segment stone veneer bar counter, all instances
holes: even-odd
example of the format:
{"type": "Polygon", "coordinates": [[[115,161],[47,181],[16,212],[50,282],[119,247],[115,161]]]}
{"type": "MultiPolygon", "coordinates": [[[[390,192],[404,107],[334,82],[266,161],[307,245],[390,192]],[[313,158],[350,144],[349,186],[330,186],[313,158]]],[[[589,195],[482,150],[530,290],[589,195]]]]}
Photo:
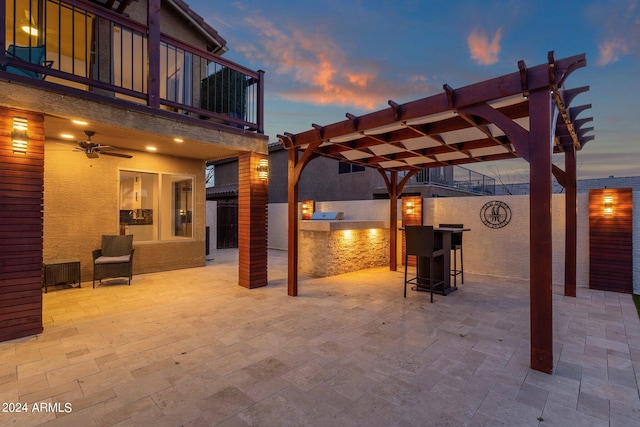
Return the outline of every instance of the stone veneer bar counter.
{"type": "Polygon", "coordinates": [[[389,265],[389,221],[358,221],[346,220],[330,221],[322,220],[320,221],[301,221],[299,229],[300,248],[299,259],[299,267],[301,272],[320,277],[326,277],[368,268],[389,265]]]}

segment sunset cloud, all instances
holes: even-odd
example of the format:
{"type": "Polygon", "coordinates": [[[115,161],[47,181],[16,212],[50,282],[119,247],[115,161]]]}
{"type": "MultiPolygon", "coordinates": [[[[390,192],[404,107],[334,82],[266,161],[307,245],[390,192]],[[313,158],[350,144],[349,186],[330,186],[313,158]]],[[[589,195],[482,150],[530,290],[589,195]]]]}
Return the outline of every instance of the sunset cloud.
{"type": "Polygon", "coordinates": [[[597,60],[597,64],[603,66],[616,62],[625,56],[640,53],[640,15],[637,1],[633,1],[626,3],[619,2],[617,3],[607,4],[609,15],[605,21],[599,23],[602,42],[598,43],[599,56],[597,60]]]}
{"type": "Polygon", "coordinates": [[[613,40],[607,40],[599,44],[599,57],[597,63],[600,65],[606,65],[617,61],[623,56],[628,55],[631,51],[631,47],[627,41],[622,39],[617,39],[613,40]]]}
{"type": "Polygon", "coordinates": [[[385,105],[390,96],[400,96],[414,94],[418,87],[426,88],[426,83],[409,80],[399,82],[386,80],[380,76],[380,64],[370,61],[363,63],[356,58],[349,57],[331,38],[328,34],[308,28],[303,28],[276,26],[273,22],[259,16],[247,16],[246,21],[258,34],[253,43],[235,46],[235,50],[279,75],[287,83],[272,89],[280,97],[285,100],[323,105],[351,106],[368,110],[379,108],[385,105]]]}
{"type": "Polygon", "coordinates": [[[475,29],[470,33],[467,39],[469,50],[471,54],[471,58],[477,63],[481,65],[491,65],[497,63],[499,59],[498,56],[501,50],[500,43],[502,36],[502,28],[499,28],[490,40],[485,31],[475,29]]]}

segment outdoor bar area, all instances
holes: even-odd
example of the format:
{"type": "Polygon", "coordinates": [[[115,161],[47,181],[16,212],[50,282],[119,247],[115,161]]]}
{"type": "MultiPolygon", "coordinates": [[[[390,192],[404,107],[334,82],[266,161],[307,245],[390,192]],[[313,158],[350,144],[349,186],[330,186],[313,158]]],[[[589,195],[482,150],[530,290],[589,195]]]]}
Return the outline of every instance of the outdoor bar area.
{"type": "Polygon", "coordinates": [[[301,272],[319,277],[326,277],[374,267],[384,266],[388,265],[388,250],[390,238],[390,229],[388,221],[364,220],[315,220],[301,220],[300,227],[300,244],[306,249],[300,253],[300,262],[299,267],[301,272]]]}

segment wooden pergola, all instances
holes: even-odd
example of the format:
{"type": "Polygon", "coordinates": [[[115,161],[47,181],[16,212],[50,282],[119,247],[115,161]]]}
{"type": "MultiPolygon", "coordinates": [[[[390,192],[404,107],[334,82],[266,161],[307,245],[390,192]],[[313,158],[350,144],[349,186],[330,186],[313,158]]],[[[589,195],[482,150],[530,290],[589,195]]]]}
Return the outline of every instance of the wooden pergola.
{"type": "Polygon", "coordinates": [[[577,115],[591,105],[570,106],[575,97],[590,88],[565,89],[565,81],[574,70],[586,66],[585,54],[556,60],[552,51],[548,53],[548,63],[529,68],[520,60],[516,72],[457,89],[445,85],[443,93],[403,104],[388,101],[389,108],[360,116],[346,114],[346,120],[323,126],[313,124],[310,130],[296,134],[278,135],[279,140],[288,151],[288,294],[295,297],[298,292],[298,183],[304,168],[313,158],[324,157],[377,169],[384,179],[390,199],[390,270],[397,270],[397,201],[408,179],[421,169],[483,162],[520,157],[530,163],[530,278],[531,368],[550,374],[553,368],[552,315],[552,232],[551,215],[552,173],[566,191],[565,295],[576,296],[576,152],[594,137],[585,135],[594,129],[586,126],[593,118],[576,119],[577,115]],[[552,164],[552,153],[565,153],[565,171],[552,164]]]}

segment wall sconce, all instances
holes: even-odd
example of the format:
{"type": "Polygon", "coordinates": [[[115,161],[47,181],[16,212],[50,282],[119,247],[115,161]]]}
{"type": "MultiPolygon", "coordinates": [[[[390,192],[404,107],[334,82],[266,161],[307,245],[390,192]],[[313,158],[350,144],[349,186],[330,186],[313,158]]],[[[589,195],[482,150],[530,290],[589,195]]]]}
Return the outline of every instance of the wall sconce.
{"type": "Polygon", "coordinates": [[[613,215],[613,196],[609,195],[605,195],[603,199],[603,212],[605,216],[609,216],[613,215]]]}
{"type": "Polygon", "coordinates": [[[310,220],[312,216],[315,211],[315,204],[314,200],[306,200],[302,202],[302,220],[310,220]]]}
{"type": "Polygon", "coordinates": [[[28,137],[28,121],[26,118],[14,117],[13,122],[12,138],[13,148],[13,154],[21,154],[25,155],[27,151],[28,137]]]}
{"type": "Polygon", "coordinates": [[[258,173],[258,178],[263,181],[265,181],[268,179],[269,167],[268,163],[268,159],[260,159],[258,165],[256,169],[258,173]]]}
{"type": "Polygon", "coordinates": [[[405,213],[408,215],[412,215],[414,212],[415,207],[415,203],[411,200],[408,200],[405,204],[405,213]]]}

